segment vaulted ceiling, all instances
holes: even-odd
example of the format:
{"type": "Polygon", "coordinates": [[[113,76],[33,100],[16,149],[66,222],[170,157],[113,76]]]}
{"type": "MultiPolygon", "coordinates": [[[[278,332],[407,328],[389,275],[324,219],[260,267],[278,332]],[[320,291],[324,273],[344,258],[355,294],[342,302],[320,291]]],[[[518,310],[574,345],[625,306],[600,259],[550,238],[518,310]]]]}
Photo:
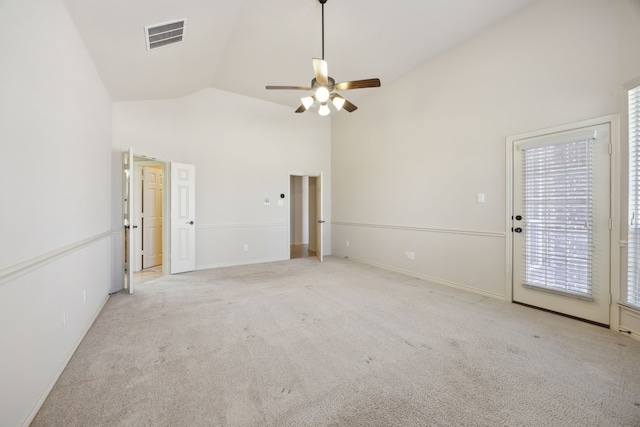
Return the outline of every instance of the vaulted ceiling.
{"type": "MultiPolygon", "coordinates": [[[[312,58],[322,56],[321,4],[316,0],[65,0],[68,9],[114,101],[163,99],[181,97],[204,88],[211,87],[296,108],[304,92],[266,91],[264,85],[309,85],[313,77],[312,58]],[[184,42],[147,51],[143,27],[183,18],[187,19],[184,42]]],[[[531,0],[329,0],[325,5],[325,57],[329,66],[329,74],[338,81],[379,77],[383,86],[528,5],[531,0]]],[[[355,101],[375,88],[349,92],[348,98],[355,101]]]]}

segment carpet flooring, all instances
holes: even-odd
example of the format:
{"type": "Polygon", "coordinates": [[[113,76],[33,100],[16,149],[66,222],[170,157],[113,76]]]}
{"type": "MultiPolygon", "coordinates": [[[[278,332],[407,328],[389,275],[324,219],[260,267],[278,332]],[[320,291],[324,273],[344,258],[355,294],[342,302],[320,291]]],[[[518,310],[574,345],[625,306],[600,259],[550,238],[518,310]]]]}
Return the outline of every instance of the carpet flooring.
{"type": "Polygon", "coordinates": [[[337,257],[327,257],[323,264],[312,258],[247,266],[216,269],[163,277],[138,285],[133,296],[122,293],[111,296],[31,425],[36,426],[640,426],[640,343],[618,333],[572,319],[450,288],[337,257]]]}

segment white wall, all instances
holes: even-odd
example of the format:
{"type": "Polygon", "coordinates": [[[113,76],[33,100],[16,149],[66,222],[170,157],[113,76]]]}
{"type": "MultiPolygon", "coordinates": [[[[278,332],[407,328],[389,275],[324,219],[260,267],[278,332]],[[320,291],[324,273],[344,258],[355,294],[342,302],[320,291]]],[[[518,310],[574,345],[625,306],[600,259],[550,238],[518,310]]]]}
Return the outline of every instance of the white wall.
{"type": "Polygon", "coordinates": [[[637,58],[639,49],[637,1],[583,0],[539,0],[527,8],[390,84],[386,84],[366,98],[357,114],[334,118],[332,134],[333,199],[333,245],[332,252],[405,271],[444,283],[499,297],[505,297],[505,138],[511,135],[619,112],[621,62],[619,51],[634,52],[633,64],[624,67],[626,76],[640,75],[637,58]],[[486,204],[477,203],[477,193],[485,193],[486,204]],[[404,258],[406,250],[416,253],[413,261],[404,258]],[[619,13],[622,4],[635,14],[619,13]],[[625,33],[634,36],[630,41],[619,35],[625,33]]]}
{"type": "Polygon", "coordinates": [[[110,225],[110,179],[111,101],[61,0],[3,0],[0,4],[0,141],[2,149],[0,162],[0,295],[0,426],[15,426],[29,422],[107,298],[110,287],[111,240],[110,225]]]}
{"type": "MultiPolygon", "coordinates": [[[[159,159],[194,164],[196,168],[196,269],[288,259],[290,242],[289,205],[291,198],[289,194],[290,175],[318,175],[321,171],[326,178],[325,195],[327,213],[331,211],[331,185],[330,122],[325,118],[310,114],[294,114],[286,107],[213,89],[206,89],[183,98],[172,100],[114,103],[114,151],[133,147],[136,153],[151,155],[159,159]],[[285,206],[279,207],[277,202],[281,193],[285,194],[285,206]],[[272,203],[268,208],[262,204],[267,196],[272,203]],[[249,252],[242,251],[245,244],[249,244],[249,252]]],[[[324,236],[328,253],[330,249],[331,228],[326,226],[324,236]]],[[[115,184],[114,192],[120,191],[115,184]]]]}

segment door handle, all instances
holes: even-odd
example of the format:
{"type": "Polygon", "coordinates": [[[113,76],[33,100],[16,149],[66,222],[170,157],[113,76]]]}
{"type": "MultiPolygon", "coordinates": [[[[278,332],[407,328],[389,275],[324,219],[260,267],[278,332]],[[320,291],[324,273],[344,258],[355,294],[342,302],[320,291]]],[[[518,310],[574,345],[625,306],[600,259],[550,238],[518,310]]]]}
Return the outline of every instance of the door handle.
{"type": "Polygon", "coordinates": [[[185,223],[187,224],[194,225],[194,221],[189,221],[187,222],[185,223]]]}
{"type": "Polygon", "coordinates": [[[325,223],[325,221],[323,220],[318,220],[318,223],[323,224],[321,223],[325,223]]]}
{"type": "Polygon", "coordinates": [[[522,228],[518,227],[512,230],[517,233],[521,233],[523,231],[522,228]]]}
{"type": "Polygon", "coordinates": [[[522,220],[522,216],[521,215],[517,215],[516,214],[515,219],[519,221],[522,220]]]}

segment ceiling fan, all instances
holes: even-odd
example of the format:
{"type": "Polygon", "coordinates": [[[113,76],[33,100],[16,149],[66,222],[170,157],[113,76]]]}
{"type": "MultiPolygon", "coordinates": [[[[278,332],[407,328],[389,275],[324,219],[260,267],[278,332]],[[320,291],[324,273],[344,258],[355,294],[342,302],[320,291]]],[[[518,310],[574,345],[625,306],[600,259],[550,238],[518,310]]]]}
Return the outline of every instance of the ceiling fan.
{"type": "Polygon", "coordinates": [[[305,112],[313,106],[318,105],[318,112],[321,116],[325,116],[329,115],[331,110],[329,105],[333,105],[338,112],[343,108],[350,113],[354,111],[358,108],[335,91],[341,91],[355,89],[380,87],[382,82],[377,78],[342,82],[336,84],[334,79],[328,75],[328,67],[327,63],[324,59],[324,5],[328,0],[318,0],[322,7],[322,59],[313,58],[313,66],[315,74],[310,86],[266,86],[266,90],[293,90],[314,91],[313,95],[307,96],[302,98],[302,105],[294,112],[299,113],[305,112]]]}

